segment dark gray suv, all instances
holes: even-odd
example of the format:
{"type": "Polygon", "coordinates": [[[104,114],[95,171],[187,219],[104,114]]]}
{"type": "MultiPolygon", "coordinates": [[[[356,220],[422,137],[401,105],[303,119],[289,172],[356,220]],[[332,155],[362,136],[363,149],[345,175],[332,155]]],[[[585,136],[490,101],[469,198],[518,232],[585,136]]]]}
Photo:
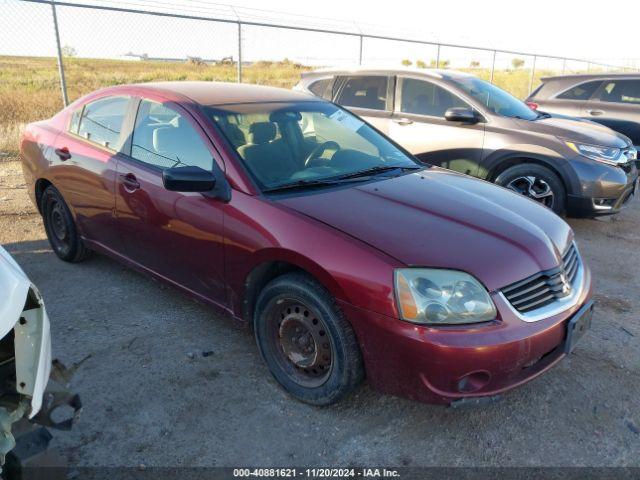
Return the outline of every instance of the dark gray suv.
{"type": "Polygon", "coordinates": [[[528,97],[527,102],[532,108],[547,112],[585,118],[607,126],[629,137],[636,146],[640,146],[640,74],[598,74],[561,76],[542,78],[542,84],[528,97]]]}
{"type": "Polygon", "coordinates": [[[333,101],[350,109],[423,161],[491,181],[526,195],[559,213],[566,213],[573,216],[589,216],[616,213],[635,192],[638,174],[635,164],[637,153],[628,137],[597,124],[535,112],[524,103],[502,90],[471,75],[447,70],[401,69],[388,70],[358,68],[353,70],[324,70],[304,74],[296,88],[333,101]]]}

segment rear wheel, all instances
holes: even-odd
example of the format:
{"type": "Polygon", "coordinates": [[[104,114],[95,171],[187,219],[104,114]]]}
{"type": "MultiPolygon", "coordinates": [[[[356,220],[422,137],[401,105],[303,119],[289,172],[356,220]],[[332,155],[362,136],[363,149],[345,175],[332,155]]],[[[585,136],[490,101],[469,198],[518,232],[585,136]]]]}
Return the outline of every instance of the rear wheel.
{"type": "Polygon", "coordinates": [[[343,317],[329,293],[308,275],[293,273],[276,278],[267,285],[259,295],[254,316],[254,330],[259,349],[273,376],[291,395],[304,402],[317,405],[327,405],[338,401],[355,388],[364,377],[363,364],[355,335],[350,325],[343,317]]]}
{"type": "Polygon", "coordinates": [[[559,177],[551,170],[541,165],[529,163],[524,163],[508,168],[497,177],[495,183],[512,190],[534,200],[543,205],[551,209],[558,214],[563,214],[565,210],[566,198],[566,192],[563,184],[559,177]]]}
{"type": "Polygon", "coordinates": [[[89,251],[83,243],[79,235],[72,215],[62,196],[55,187],[49,186],[44,191],[41,198],[40,207],[47,236],[50,244],[55,254],[61,259],[68,262],[79,262],[85,259],[88,255],[89,251]]]}

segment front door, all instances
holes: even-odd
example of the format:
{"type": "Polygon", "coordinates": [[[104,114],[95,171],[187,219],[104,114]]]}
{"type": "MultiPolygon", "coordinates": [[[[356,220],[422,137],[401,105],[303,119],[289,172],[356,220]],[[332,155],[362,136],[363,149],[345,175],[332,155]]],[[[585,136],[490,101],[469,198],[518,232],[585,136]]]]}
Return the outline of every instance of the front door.
{"type": "Polygon", "coordinates": [[[445,88],[433,82],[411,77],[398,77],[395,106],[389,132],[390,137],[424,162],[472,175],[477,175],[479,164],[481,160],[485,132],[483,123],[466,124],[445,120],[445,113],[449,108],[460,107],[471,109],[471,107],[459,97],[445,88]]]}
{"type": "Polygon", "coordinates": [[[197,193],[184,193],[168,191],[163,187],[162,172],[167,168],[182,166],[197,166],[210,171],[220,167],[214,159],[217,155],[205,134],[186,110],[172,103],[160,103],[144,99],[140,102],[128,154],[119,160],[117,165],[116,210],[119,226],[128,258],[139,265],[205,298],[222,305],[226,304],[224,281],[223,221],[224,203],[197,193]]]}

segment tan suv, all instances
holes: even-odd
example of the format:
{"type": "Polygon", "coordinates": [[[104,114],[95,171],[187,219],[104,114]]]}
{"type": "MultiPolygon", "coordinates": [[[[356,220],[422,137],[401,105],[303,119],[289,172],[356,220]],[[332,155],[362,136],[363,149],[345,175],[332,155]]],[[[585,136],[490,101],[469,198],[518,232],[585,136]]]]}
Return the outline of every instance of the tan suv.
{"type": "Polygon", "coordinates": [[[532,108],[547,112],[584,118],[607,126],[629,137],[636,146],[640,146],[640,74],[599,74],[562,76],[542,78],[542,84],[528,97],[527,102],[532,108]]]}
{"type": "Polygon", "coordinates": [[[306,73],[295,88],[338,103],[360,116],[423,161],[491,181],[529,197],[560,213],[576,216],[589,216],[616,213],[635,192],[638,174],[635,164],[637,153],[629,138],[601,125],[570,118],[559,118],[532,110],[525,103],[493,85],[469,74],[447,70],[405,69],[373,69],[358,68],[351,70],[324,70],[306,73]]]}

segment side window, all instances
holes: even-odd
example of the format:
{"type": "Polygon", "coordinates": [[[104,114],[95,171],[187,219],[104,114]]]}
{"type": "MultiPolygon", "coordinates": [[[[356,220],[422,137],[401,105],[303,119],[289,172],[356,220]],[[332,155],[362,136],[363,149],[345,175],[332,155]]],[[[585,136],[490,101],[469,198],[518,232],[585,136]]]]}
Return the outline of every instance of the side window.
{"type": "Polygon", "coordinates": [[[604,102],[609,102],[631,104],[640,104],[640,80],[617,80],[615,81],[606,81],[598,94],[598,99],[604,102]]]}
{"type": "Polygon", "coordinates": [[[576,100],[588,100],[602,83],[601,81],[593,81],[591,82],[583,83],[575,86],[572,88],[562,93],[556,97],[557,99],[576,100]]]}
{"type": "Polygon", "coordinates": [[[117,151],[120,147],[120,137],[122,124],[125,116],[129,100],[129,97],[108,97],[89,103],[84,107],[77,134],[93,142],[117,151]]]}
{"type": "Polygon", "coordinates": [[[360,77],[347,77],[341,93],[336,103],[349,107],[364,108],[375,110],[385,110],[386,106],[388,83],[388,77],[384,76],[362,76],[360,77]]]}
{"type": "Polygon", "coordinates": [[[330,77],[332,78],[328,78],[317,80],[309,85],[309,89],[313,94],[317,96],[328,100],[332,100],[332,93],[334,81],[334,77],[330,77]]]}
{"type": "Polygon", "coordinates": [[[454,107],[468,107],[468,105],[456,96],[444,89],[430,82],[408,78],[403,78],[401,88],[401,104],[400,108],[401,112],[438,117],[444,117],[447,110],[454,107]]]}
{"type": "Polygon", "coordinates": [[[211,171],[213,167],[213,157],[202,139],[189,122],[178,112],[162,104],[143,99],[139,106],[136,122],[133,134],[131,156],[136,159],[148,164],[163,168],[169,168],[181,166],[196,166],[211,171]]]}
{"type": "Polygon", "coordinates": [[[72,113],[71,119],[69,125],[69,132],[76,134],[78,133],[79,123],[80,125],[80,120],[83,109],[84,108],[80,107],[72,113]]]}

